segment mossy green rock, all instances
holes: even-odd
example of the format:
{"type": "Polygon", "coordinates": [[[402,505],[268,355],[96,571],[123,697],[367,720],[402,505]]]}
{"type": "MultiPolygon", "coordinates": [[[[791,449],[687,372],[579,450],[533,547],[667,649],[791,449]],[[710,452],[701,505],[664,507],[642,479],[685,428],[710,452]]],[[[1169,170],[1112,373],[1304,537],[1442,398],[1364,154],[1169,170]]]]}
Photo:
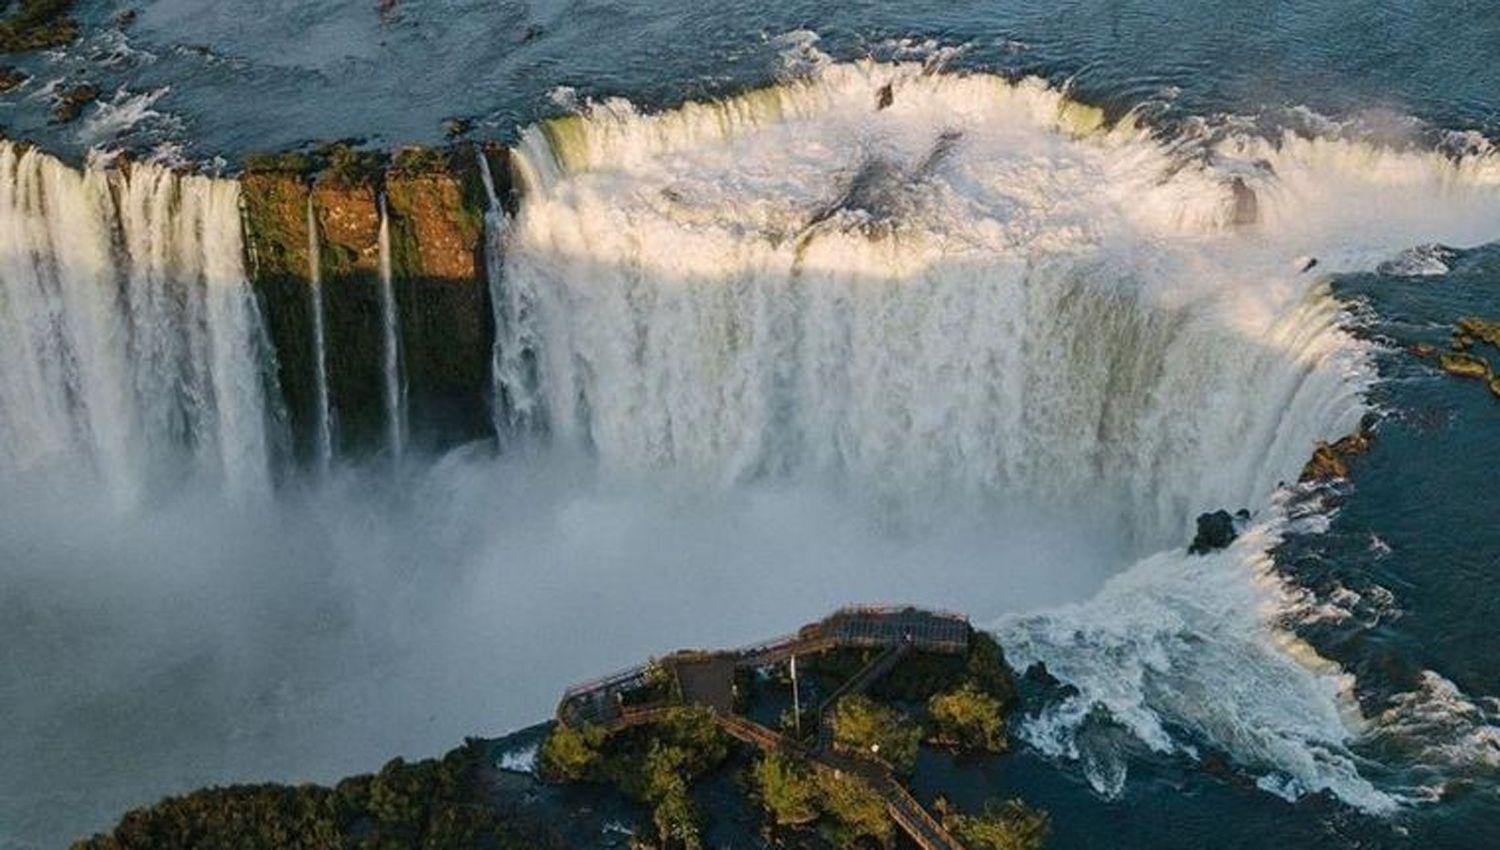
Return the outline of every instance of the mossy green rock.
{"type": "Polygon", "coordinates": [[[385,450],[388,416],[385,394],[385,339],[380,277],[378,188],[374,184],[346,179],[344,172],[325,172],[313,187],[312,199],[318,233],[329,399],[338,454],[357,459],[385,450]]]}
{"type": "Polygon", "coordinates": [[[1492,374],[1490,365],[1485,358],[1475,355],[1459,352],[1452,352],[1441,355],[1439,359],[1439,365],[1446,372],[1456,376],[1469,378],[1486,379],[1490,378],[1492,374]]]}
{"type": "Polygon", "coordinates": [[[397,154],[395,167],[386,176],[386,194],[391,223],[393,281],[397,298],[414,438],[432,444],[451,444],[486,436],[490,430],[489,400],[491,352],[494,330],[483,251],[485,195],[474,150],[468,147],[453,152],[416,149],[397,154]]]}
{"type": "Polygon", "coordinates": [[[287,412],[295,456],[304,463],[312,457],[317,418],[307,209],[311,193],[302,175],[294,171],[271,170],[246,174],[240,182],[245,225],[247,264],[269,336],[277,354],[277,375],[287,412]]]}
{"type": "Polygon", "coordinates": [[[1496,347],[1500,347],[1500,321],[1493,321],[1470,315],[1459,320],[1456,326],[1460,335],[1471,339],[1481,341],[1496,347]]]}
{"type": "Polygon", "coordinates": [[[74,0],[21,0],[17,7],[0,21],[0,52],[19,52],[56,47],[70,43],[79,36],[78,24],[67,14],[74,5],[74,0]]]}

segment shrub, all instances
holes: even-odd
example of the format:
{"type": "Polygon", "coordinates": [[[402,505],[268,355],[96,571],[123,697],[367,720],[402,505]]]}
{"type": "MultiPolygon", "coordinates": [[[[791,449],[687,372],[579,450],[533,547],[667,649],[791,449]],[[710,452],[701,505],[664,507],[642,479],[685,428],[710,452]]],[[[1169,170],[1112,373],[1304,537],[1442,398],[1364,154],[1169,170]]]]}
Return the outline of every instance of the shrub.
{"type": "Polygon", "coordinates": [[[661,795],[655,804],[653,811],[653,821],[660,839],[665,846],[680,847],[689,850],[701,850],[703,845],[696,809],[688,795],[686,781],[679,775],[673,775],[672,779],[658,789],[661,795]]]}
{"type": "Polygon", "coordinates": [[[884,800],[861,779],[848,775],[837,776],[827,771],[819,771],[818,778],[820,805],[829,817],[822,830],[828,840],[841,847],[851,847],[862,838],[872,838],[884,846],[891,846],[896,829],[887,812],[884,800]]]}
{"type": "Polygon", "coordinates": [[[317,152],[316,158],[324,164],[323,178],[337,185],[350,186],[373,184],[377,182],[384,164],[384,156],[378,152],[357,149],[350,141],[341,141],[322,146],[317,152]]]}
{"type": "Polygon", "coordinates": [[[802,761],[781,753],[771,752],[758,762],[754,771],[754,778],[759,789],[765,806],[772,815],[777,825],[788,826],[809,823],[818,817],[819,788],[812,770],[802,761]]]}
{"type": "Polygon", "coordinates": [[[578,728],[557,724],[540,749],[540,763],[543,774],[567,781],[583,781],[596,778],[595,774],[602,761],[602,750],[607,736],[604,728],[589,724],[578,728]]]}
{"type": "Polygon", "coordinates": [[[928,713],[932,726],[931,740],[938,745],[979,752],[1002,753],[1008,749],[1004,708],[1001,702],[972,683],[966,683],[956,690],[934,696],[928,703],[928,713]]]}
{"type": "Polygon", "coordinates": [[[195,850],[209,846],[242,850],[380,850],[398,847],[453,850],[492,846],[504,847],[538,846],[535,836],[525,843],[485,805],[474,773],[481,754],[468,746],[438,759],[409,764],[397,758],[378,773],[346,779],[336,787],[264,785],[206,789],[128,813],[112,833],[76,842],[73,850],[195,850]]]}
{"type": "Polygon", "coordinates": [[[999,701],[1003,709],[1011,707],[1017,698],[1013,673],[998,642],[987,632],[977,629],[972,632],[970,650],[965,667],[965,681],[974,685],[999,701]]]}
{"type": "Polygon", "coordinates": [[[838,745],[876,756],[889,764],[897,772],[909,772],[914,769],[922,731],[899,711],[881,705],[862,695],[852,695],[842,699],[836,707],[832,718],[835,741],[838,745]]]}
{"type": "Polygon", "coordinates": [[[288,151],[277,153],[249,153],[244,160],[245,170],[250,173],[284,173],[307,174],[315,170],[317,166],[312,157],[305,153],[294,151],[288,151]]]}
{"type": "Polygon", "coordinates": [[[446,173],[450,166],[450,154],[447,150],[416,146],[407,146],[396,151],[392,163],[393,170],[409,174],[446,173]]]}
{"type": "Polygon", "coordinates": [[[1020,800],[1013,799],[1003,802],[991,801],[985,805],[979,815],[967,816],[948,810],[944,812],[943,821],[945,827],[969,850],[1037,850],[1044,846],[1050,832],[1050,819],[1046,813],[1030,807],[1020,800]]]}
{"type": "Polygon", "coordinates": [[[540,753],[544,773],[563,780],[611,782],[630,798],[651,806],[659,840],[668,846],[695,850],[702,845],[696,809],[687,793],[693,781],[720,764],[729,754],[730,742],[706,708],[683,707],[666,711],[660,721],[609,737],[601,727],[585,726],[576,729],[560,725],[553,730],[540,753]]]}

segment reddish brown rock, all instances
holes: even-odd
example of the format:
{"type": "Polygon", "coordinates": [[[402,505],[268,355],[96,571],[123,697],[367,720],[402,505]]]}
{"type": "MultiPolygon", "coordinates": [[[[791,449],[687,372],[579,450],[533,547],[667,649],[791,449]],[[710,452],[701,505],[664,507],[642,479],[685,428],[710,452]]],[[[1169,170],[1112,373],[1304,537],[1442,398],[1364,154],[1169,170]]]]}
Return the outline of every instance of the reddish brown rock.
{"type": "Polygon", "coordinates": [[[414,436],[443,444],[482,437],[490,431],[489,396],[493,323],[484,258],[484,214],[486,201],[474,149],[467,146],[450,151],[407,151],[397,156],[396,165],[385,177],[392,228],[393,269],[400,311],[407,380],[412,404],[414,436]]]}
{"type": "Polygon", "coordinates": [[[1359,430],[1331,444],[1320,442],[1303,471],[1299,481],[1304,482],[1324,482],[1348,478],[1349,474],[1348,460],[1353,457],[1367,453],[1373,443],[1373,434],[1368,427],[1368,423],[1364,423],[1359,430]]]}
{"type": "Polygon", "coordinates": [[[307,229],[309,189],[304,174],[291,170],[270,170],[247,173],[240,181],[245,224],[247,268],[261,303],[266,330],[277,353],[278,380],[289,418],[294,455],[305,462],[315,454],[314,437],[317,420],[310,282],[309,242],[307,229]]]}

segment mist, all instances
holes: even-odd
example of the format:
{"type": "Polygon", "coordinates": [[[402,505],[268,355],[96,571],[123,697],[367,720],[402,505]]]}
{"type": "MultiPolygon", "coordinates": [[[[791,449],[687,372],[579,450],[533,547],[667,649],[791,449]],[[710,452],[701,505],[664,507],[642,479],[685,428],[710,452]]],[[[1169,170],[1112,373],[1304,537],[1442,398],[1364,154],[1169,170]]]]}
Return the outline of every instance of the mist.
{"type": "Polygon", "coordinates": [[[892,504],[820,480],[772,483],[710,493],[652,480],[605,483],[585,459],[557,451],[501,458],[475,446],[394,472],[385,467],[339,470],[327,482],[291,486],[272,500],[236,501],[207,486],[162,494],[145,507],[123,511],[65,485],[35,481],[0,492],[0,646],[5,646],[0,691],[8,732],[0,746],[0,761],[27,769],[0,773],[0,817],[7,845],[51,847],[108,825],[128,808],[205,784],[244,781],[323,781],[377,768],[389,758],[439,755],[469,735],[496,735],[547,719],[566,685],[681,647],[730,645],[779,635],[850,601],[897,601],[951,607],[985,619],[1089,596],[1125,559],[1107,522],[1020,512],[998,505],[892,504]]]}

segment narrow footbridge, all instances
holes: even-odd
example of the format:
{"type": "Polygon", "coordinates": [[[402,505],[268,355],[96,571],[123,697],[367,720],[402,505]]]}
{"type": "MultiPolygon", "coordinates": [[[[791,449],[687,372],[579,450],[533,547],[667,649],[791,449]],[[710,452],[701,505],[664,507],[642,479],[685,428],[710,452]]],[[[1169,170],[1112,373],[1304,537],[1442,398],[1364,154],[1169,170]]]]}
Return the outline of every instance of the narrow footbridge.
{"type": "Polygon", "coordinates": [[[817,769],[857,777],[882,798],[892,819],[923,850],[960,850],[964,849],[906,789],[884,763],[834,746],[829,715],[838,698],[865,690],[913,651],[958,655],[968,653],[972,631],[966,616],[911,607],[858,606],[842,608],[828,617],[781,638],[743,648],[714,652],[688,650],[568,689],[558,707],[558,720],[565,725],[597,724],[613,731],[657,722],[673,710],[687,705],[708,708],[716,724],[732,737],[767,752],[792,752],[806,759],[817,769]],[[793,739],[734,712],[734,675],[740,669],[761,669],[785,663],[793,658],[843,648],[883,650],[819,706],[819,734],[815,746],[793,739]]]}

